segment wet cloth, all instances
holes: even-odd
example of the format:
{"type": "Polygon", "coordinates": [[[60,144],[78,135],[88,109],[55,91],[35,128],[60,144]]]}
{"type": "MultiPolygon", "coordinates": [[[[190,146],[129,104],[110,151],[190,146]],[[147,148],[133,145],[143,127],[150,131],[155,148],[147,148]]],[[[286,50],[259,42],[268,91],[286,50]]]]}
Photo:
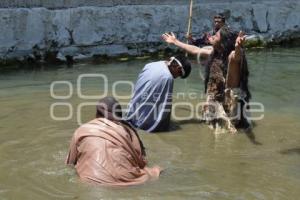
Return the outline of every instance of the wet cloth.
{"type": "Polygon", "coordinates": [[[148,180],[158,178],[160,172],[158,167],[152,168],[146,167],[146,161],[144,156],[143,156],[141,144],[136,132],[130,127],[124,124],[117,122],[113,122],[104,118],[96,118],[77,129],[72,138],[68,156],[66,160],[66,164],[74,165],[79,176],[84,181],[100,185],[113,186],[125,186],[141,184],[148,180]]]}
{"type": "Polygon", "coordinates": [[[205,121],[211,123],[213,126],[213,128],[217,128],[216,125],[217,124],[234,133],[237,127],[246,127],[241,123],[247,123],[247,128],[251,128],[253,123],[249,120],[250,114],[249,112],[245,112],[242,116],[241,112],[243,112],[243,106],[247,103],[245,99],[246,95],[244,91],[239,88],[234,88],[232,89],[225,89],[225,95],[224,102],[217,101],[214,94],[211,93],[207,95],[206,105],[204,108],[204,117],[205,121]]]}
{"type": "Polygon", "coordinates": [[[137,81],[135,85],[134,92],[133,96],[129,104],[127,113],[125,119],[132,125],[148,132],[167,131],[169,128],[171,114],[172,104],[172,97],[173,85],[174,79],[165,61],[160,61],[158,62],[154,62],[146,65],[140,74],[137,81]]]}
{"type": "Polygon", "coordinates": [[[247,97],[246,92],[239,88],[229,88],[225,89],[225,78],[224,78],[221,70],[217,68],[211,70],[215,72],[210,76],[208,84],[208,89],[206,103],[204,107],[203,114],[203,119],[211,125],[215,129],[219,128],[217,126],[223,127],[233,133],[237,132],[236,128],[244,127],[251,128],[251,121],[247,118],[251,115],[243,110],[244,105],[247,104],[246,97],[247,97]]]}
{"type": "Polygon", "coordinates": [[[215,59],[210,67],[208,79],[207,90],[207,96],[206,105],[204,106],[203,113],[203,119],[208,123],[216,130],[219,126],[223,127],[233,133],[237,131],[227,113],[224,107],[225,97],[225,85],[226,79],[225,81],[226,70],[223,69],[223,61],[220,59],[215,59]]]}
{"type": "Polygon", "coordinates": [[[224,107],[226,112],[228,116],[231,120],[231,122],[234,126],[239,128],[242,127],[246,129],[251,129],[252,127],[252,123],[250,119],[249,105],[245,107],[247,108],[244,108],[247,103],[248,105],[247,98],[247,93],[243,90],[240,88],[228,88],[225,90],[225,94],[224,107]]]}

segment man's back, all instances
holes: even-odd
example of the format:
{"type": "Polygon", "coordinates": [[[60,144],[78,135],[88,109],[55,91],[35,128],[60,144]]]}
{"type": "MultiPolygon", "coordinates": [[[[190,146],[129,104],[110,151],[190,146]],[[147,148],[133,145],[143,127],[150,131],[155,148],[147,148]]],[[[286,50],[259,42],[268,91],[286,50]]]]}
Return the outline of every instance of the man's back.
{"type": "Polygon", "coordinates": [[[165,61],[157,61],[159,62],[148,63],[143,69],[139,76],[135,86],[133,97],[129,104],[128,111],[126,116],[126,120],[134,126],[150,132],[155,131],[161,131],[167,128],[165,127],[162,128],[162,123],[168,126],[170,119],[171,105],[173,85],[173,77],[165,61]]]}

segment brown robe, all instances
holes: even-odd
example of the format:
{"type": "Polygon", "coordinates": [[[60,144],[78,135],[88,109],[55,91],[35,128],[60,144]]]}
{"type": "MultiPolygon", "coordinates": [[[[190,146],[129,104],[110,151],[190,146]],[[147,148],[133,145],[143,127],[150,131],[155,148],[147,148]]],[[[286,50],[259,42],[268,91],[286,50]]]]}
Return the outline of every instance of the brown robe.
{"type": "Polygon", "coordinates": [[[84,181],[100,185],[111,186],[125,186],[142,184],[148,180],[158,178],[160,171],[159,167],[150,168],[146,167],[146,161],[143,155],[139,140],[135,132],[129,127],[123,124],[121,125],[104,118],[97,118],[83,125],[76,130],[72,139],[68,156],[66,160],[67,164],[75,165],[76,170],[80,178],[84,181]]]}

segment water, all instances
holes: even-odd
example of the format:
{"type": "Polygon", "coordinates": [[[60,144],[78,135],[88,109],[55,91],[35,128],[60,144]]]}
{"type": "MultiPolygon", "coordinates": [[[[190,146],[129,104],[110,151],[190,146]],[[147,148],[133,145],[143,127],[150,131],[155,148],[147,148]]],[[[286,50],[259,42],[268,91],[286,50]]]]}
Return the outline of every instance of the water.
{"type": "MultiPolygon", "coordinates": [[[[194,119],[175,122],[174,131],[162,134],[149,134],[139,131],[147,149],[150,165],[157,164],[166,169],[159,180],[140,186],[123,189],[114,189],[89,186],[79,181],[73,169],[64,165],[70,139],[74,131],[78,127],[77,118],[77,108],[82,103],[95,103],[93,99],[84,100],[78,97],[76,87],[76,81],[79,74],[100,73],[108,75],[108,89],[111,94],[114,81],[120,80],[135,81],[138,73],[148,60],[132,61],[99,65],[79,64],[70,69],[62,67],[55,69],[49,69],[30,71],[16,71],[1,73],[0,78],[0,191],[0,199],[44,199],[154,199],[220,199],[224,200],[263,199],[293,200],[298,198],[300,194],[300,137],[298,133],[300,129],[299,119],[300,109],[300,78],[300,48],[286,49],[264,50],[248,52],[248,58],[251,74],[250,83],[254,101],[263,103],[265,107],[264,119],[256,122],[253,134],[241,133],[237,135],[223,134],[215,136],[204,124],[200,124],[194,119]],[[74,93],[70,99],[62,100],[56,100],[50,96],[50,84],[54,81],[69,80],[73,85],[74,93]],[[52,103],[70,103],[73,109],[73,114],[68,121],[56,121],[50,118],[50,108],[52,103]]],[[[194,67],[192,76],[187,81],[177,80],[174,87],[176,92],[201,94],[203,87],[199,77],[198,68],[194,67]]],[[[82,93],[86,95],[94,95],[102,93],[104,88],[100,79],[84,79],[82,83],[82,93]]],[[[93,118],[94,112],[94,106],[87,106],[82,108],[81,117],[83,122],[93,118]]],[[[68,95],[68,85],[55,85],[55,95],[68,95]]],[[[54,112],[55,116],[66,117],[69,113],[68,107],[55,107],[54,112]]],[[[121,84],[116,87],[117,95],[129,95],[130,86],[121,84]]],[[[182,116],[187,116],[189,108],[179,107],[174,110],[182,116]]],[[[187,101],[196,104],[199,100],[189,99],[187,101]]],[[[174,103],[180,101],[175,99],[174,103]]]]}

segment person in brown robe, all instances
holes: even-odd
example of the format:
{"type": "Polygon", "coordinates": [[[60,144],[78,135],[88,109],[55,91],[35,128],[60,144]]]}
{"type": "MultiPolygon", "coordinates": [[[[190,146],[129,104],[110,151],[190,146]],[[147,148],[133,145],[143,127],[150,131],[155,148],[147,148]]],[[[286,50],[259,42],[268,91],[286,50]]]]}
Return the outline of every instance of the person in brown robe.
{"type": "Polygon", "coordinates": [[[99,101],[97,108],[96,119],[84,124],[76,130],[71,141],[69,152],[65,164],[74,165],[81,180],[98,185],[109,186],[128,186],[141,184],[149,180],[154,180],[158,178],[161,170],[158,166],[151,168],[147,167],[147,162],[145,158],[146,154],[143,144],[134,128],[133,128],[126,122],[122,120],[122,113],[120,104],[112,97],[107,97],[99,101]]]}

